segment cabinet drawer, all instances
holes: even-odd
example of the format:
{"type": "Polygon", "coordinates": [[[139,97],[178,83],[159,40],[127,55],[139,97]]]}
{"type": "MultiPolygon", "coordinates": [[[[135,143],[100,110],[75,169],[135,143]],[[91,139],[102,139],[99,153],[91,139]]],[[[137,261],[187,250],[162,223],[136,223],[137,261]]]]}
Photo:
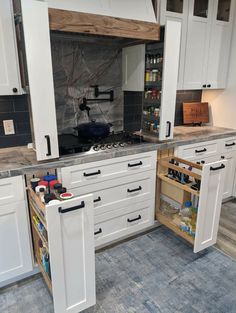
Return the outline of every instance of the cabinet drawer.
{"type": "Polygon", "coordinates": [[[85,164],[62,168],[61,172],[63,184],[70,190],[77,187],[84,186],[120,177],[146,171],[152,169],[156,169],[156,151],[134,155],[118,158],[89,163],[85,164]]]}
{"type": "Polygon", "coordinates": [[[15,176],[17,177],[12,177],[0,179],[0,201],[1,205],[10,203],[22,200],[24,200],[24,195],[23,180],[22,176],[15,176]]]}
{"type": "Polygon", "coordinates": [[[219,145],[218,141],[213,141],[209,142],[205,142],[197,144],[192,145],[182,146],[177,149],[176,154],[177,156],[185,159],[190,160],[198,158],[211,156],[217,154],[219,150],[219,145]]]}
{"type": "Polygon", "coordinates": [[[98,183],[83,187],[73,189],[72,191],[75,196],[84,195],[88,193],[92,193],[94,201],[95,215],[103,214],[109,211],[113,211],[134,203],[150,199],[155,197],[155,184],[156,176],[154,170],[136,174],[126,177],[121,177],[114,180],[107,181],[98,183]]]}
{"type": "Polygon", "coordinates": [[[234,138],[229,138],[222,140],[220,144],[221,144],[221,149],[220,151],[224,153],[227,152],[236,151],[236,137],[232,137],[234,138]]]}
{"type": "Polygon", "coordinates": [[[103,221],[98,220],[102,218],[95,218],[95,225],[94,229],[95,241],[95,245],[96,247],[100,245],[105,244],[112,241],[120,238],[126,235],[128,235],[145,228],[154,224],[154,211],[152,208],[152,201],[146,201],[141,203],[131,210],[134,212],[126,213],[124,212],[128,210],[121,210],[117,213],[115,217],[111,217],[103,221]]]}

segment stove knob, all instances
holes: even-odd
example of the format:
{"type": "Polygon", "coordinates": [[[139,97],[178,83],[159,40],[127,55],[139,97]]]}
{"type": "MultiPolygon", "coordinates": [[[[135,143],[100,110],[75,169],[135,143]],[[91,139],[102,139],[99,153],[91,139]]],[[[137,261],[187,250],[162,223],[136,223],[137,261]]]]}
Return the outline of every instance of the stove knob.
{"type": "Polygon", "coordinates": [[[112,144],[107,144],[106,148],[107,147],[109,149],[113,148],[112,147],[112,144]]]}
{"type": "Polygon", "coordinates": [[[101,150],[105,150],[106,148],[106,147],[103,143],[100,147],[101,150]]]}
{"type": "Polygon", "coordinates": [[[116,143],[114,143],[113,146],[114,148],[118,148],[118,144],[116,143]]]}
{"type": "Polygon", "coordinates": [[[93,148],[94,151],[99,151],[99,146],[97,145],[96,144],[93,148]]]}
{"type": "Polygon", "coordinates": [[[121,142],[119,144],[120,147],[124,147],[125,145],[125,143],[121,142]]]}

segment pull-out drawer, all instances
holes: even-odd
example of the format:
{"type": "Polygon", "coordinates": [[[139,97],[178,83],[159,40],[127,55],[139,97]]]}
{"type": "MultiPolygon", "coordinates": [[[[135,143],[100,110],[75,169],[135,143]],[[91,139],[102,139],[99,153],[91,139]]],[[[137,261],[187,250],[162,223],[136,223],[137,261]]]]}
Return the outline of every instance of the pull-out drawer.
{"type": "Polygon", "coordinates": [[[125,208],[118,210],[112,217],[110,214],[106,214],[99,216],[95,218],[95,225],[94,229],[95,241],[95,246],[97,247],[127,235],[132,234],[154,224],[154,218],[153,201],[151,200],[149,201],[141,202],[133,207],[125,208]],[[131,212],[127,213],[128,209],[131,212]]]}
{"type": "Polygon", "coordinates": [[[221,152],[223,152],[223,153],[236,151],[236,137],[231,137],[233,138],[228,138],[223,140],[222,139],[220,143],[221,145],[221,152]]]}
{"type": "Polygon", "coordinates": [[[196,144],[181,146],[176,149],[175,154],[176,155],[181,158],[189,160],[192,160],[197,158],[208,157],[215,155],[220,152],[220,145],[218,141],[212,141],[208,142],[205,142],[196,144]]]}
{"type": "Polygon", "coordinates": [[[156,151],[145,153],[106,160],[68,167],[63,168],[61,169],[62,183],[66,186],[71,190],[77,187],[80,187],[105,181],[124,176],[147,171],[156,168],[156,151]]]}
{"type": "Polygon", "coordinates": [[[222,160],[201,165],[175,157],[160,159],[158,167],[157,198],[156,207],[156,218],[163,224],[191,243],[194,247],[194,252],[198,252],[216,243],[224,184],[225,174],[227,167],[227,160],[222,160]],[[187,210],[185,207],[185,203],[191,201],[191,205],[187,210]],[[168,188],[166,188],[165,184],[168,184],[168,188]],[[164,182],[164,188],[161,187],[164,182]]]}
{"type": "Polygon", "coordinates": [[[135,203],[141,201],[147,200],[155,197],[155,186],[156,178],[155,171],[153,170],[125,177],[121,177],[114,180],[107,181],[98,183],[83,187],[73,189],[72,191],[75,196],[83,195],[89,193],[93,194],[93,198],[95,211],[95,215],[102,214],[111,211],[111,212],[119,209],[122,207],[130,205],[135,203]]]}
{"type": "Polygon", "coordinates": [[[18,201],[24,200],[24,194],[23,181],[23,177],[21,176],[15,176],[17,177],[12,177],[0,179],[0,201],[1,205],[6,204],[12,203],[18,201]]]}

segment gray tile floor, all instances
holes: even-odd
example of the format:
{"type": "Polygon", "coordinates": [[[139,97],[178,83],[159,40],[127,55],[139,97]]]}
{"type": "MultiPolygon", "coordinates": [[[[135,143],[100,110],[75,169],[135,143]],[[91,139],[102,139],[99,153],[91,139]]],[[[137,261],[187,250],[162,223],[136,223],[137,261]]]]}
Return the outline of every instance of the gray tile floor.
{"type": "MultiPolygon", "coordinates": [[[[86,313],[176,313],[236,313],[236,262],[213,247],[198,254],[193,253],[190,246],[164,227],[160,227],[156,230],[103,251],[96,254],[96,272],[97,306],[83,312],[86,313]]],[[[52,300],[40,276],[36,277],[0,291],[0,313],[53,313],[52,300]]]]}

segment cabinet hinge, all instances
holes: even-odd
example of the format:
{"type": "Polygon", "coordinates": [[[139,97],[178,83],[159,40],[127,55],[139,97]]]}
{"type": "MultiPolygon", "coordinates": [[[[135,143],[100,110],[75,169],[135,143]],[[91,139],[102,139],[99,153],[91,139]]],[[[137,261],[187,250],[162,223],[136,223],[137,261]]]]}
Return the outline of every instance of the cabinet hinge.
{"type": "Polygon", "coordinates": [[[14,16],[15,25],[21,24],[22,22],[22,14],[20,13],[15,13],[14,16]]]}

